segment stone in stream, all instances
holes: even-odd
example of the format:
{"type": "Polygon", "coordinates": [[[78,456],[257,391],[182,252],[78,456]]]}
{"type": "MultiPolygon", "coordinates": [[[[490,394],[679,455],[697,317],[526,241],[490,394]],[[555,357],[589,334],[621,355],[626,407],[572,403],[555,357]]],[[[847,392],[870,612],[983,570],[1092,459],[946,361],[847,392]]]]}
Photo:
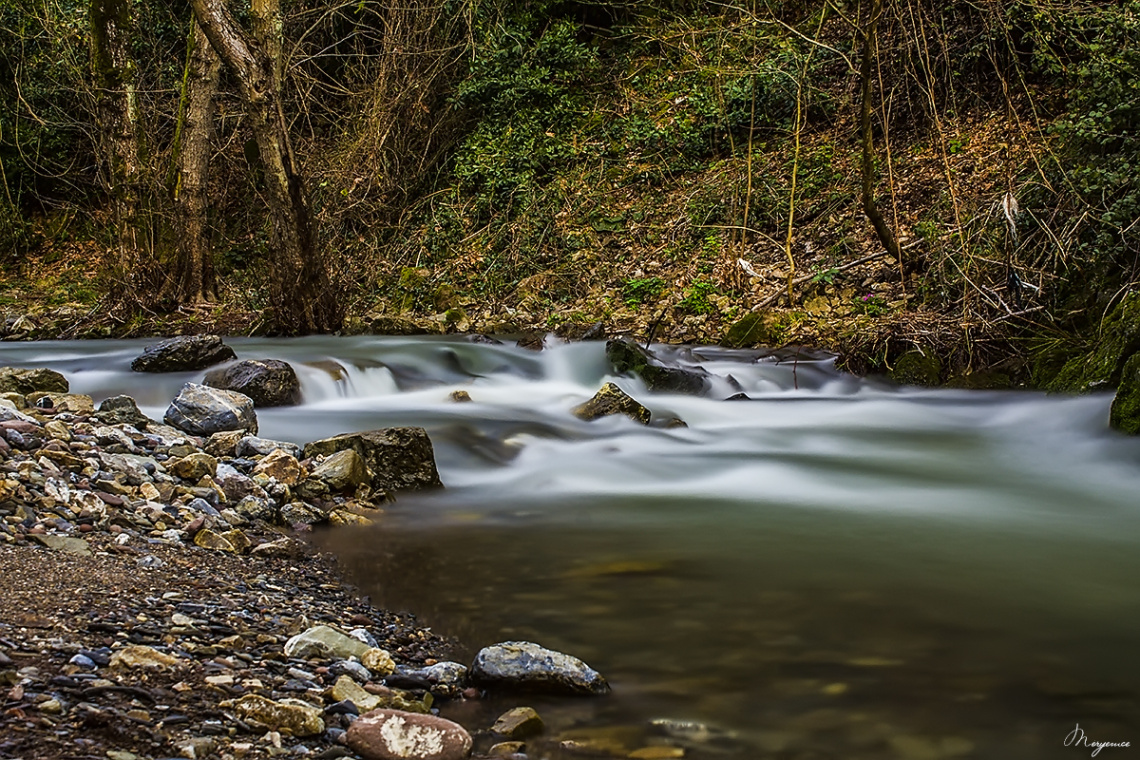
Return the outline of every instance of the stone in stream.
{"type": "Polygon", "coordinates": [[[165,413],[164,421],[170,425],[193,435],[210,436],[221,431],[244,430],[257,434],[257,421],[252,400],[248,397],[235,392],[216,389],[193,383],[186,383],[165,413]]]}
{"type": "Polygon", "coordinates": [[[313,627],[289,639],[286,643],[284,649],[285,656],[306,659],[346,659],[354,656],[362,660],[365,654],[371,649],[367,644],[327,626],[322,625],[313,627]]]}
{"type": "Polygon", "coordinates": [[[0,369],[0,393],[14,393],[24,396],[39,392],[67,394],[69,390],[69,383],[62,374],[46,368],[32,369],[5,367],[0,369]]]}
{"type": "Polygon", "coordinates": [[[492,732],[511,739],[524,739],[542,733],[545,727],[543,720],[533,708],[527,707],[516,707],[500,715],[491,728],[492,732]]]}
{"type": "Polygon", "coordinates": [[[563,653],[547,649],[531,642],[509,641],[484,648],[478,652],[470,669],[470,680],[477,685],[505,689],[560,694],[601,695],[610,692],[610,686],[602,676],[579,659],[563,653]]]}
{"type": "Polygon", "coordinates": [[[301,400],[300,384],[294,369],[285,361],[271,360],[244,360],[223,368],[211,370],[205,375],[204,384],[211,387],[238,392],[250,397],[257,408],[298,405],[301,400]]]}
{"type": "Polygon", "coordinates": [[[341,435],[309,443],[304,447],[304,457],[311,458],[330,455],[347,449],[355,450],[372,474],[371,485],[374,491],[384,492],[404,490],[415,490],[442,487],[435,462],[433,448],[425,430],[417,427],[396,427],[341,435]]]}
{"type": "Polygon", "coordinates": [[[606,383],[590,400],[573,408],[570,412],[581,420],[590,421],[606,416],[617,414],[623,414],[644,425],[648,425],[652,416],[649,410],[612,383],[606,383]]]}
{"type": "Polygon", "coordinates": [[[196,335],[171,338],[147,347],[142,354],[134,359],[131,365],[133,371],[154,373],[188,371],[198,370],[236,358],[236,354],[216,335],[196,335]]]}
{"type": "Polygon", "coordinates": [[[381,709],[362,715],[349,726],[345,739],[349,747],[366,760],[461,760],[471,754],[472,738],[467,731],[457,724],[436,716],[381,709]]]}
{"type": "Polygon", "coordinates": [[[702,395],[710,388],[709,374],[702,369],[684,368],[665,365],[649,350],[626,338],[606,341],[606,356],[618,373],[631,373],[639,377],[650,391],[696,395],[702,395]]]}

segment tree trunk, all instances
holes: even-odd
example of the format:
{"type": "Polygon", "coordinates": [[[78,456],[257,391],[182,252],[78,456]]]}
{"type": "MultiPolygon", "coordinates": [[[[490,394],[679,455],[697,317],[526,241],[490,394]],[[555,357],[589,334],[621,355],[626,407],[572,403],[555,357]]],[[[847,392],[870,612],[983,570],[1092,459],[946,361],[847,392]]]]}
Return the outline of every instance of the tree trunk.
{"type": "Polygon", "coordinates": [[[877,205],[874,193],[875,165],[875,151],[872,127],[873,97],[873,66],[877,53],[877,24],[882,12],[882,0],[870,0],[870,12],[862,30],[863,44],[860,65],[861,93],[861,111],[860,118],[862,153],[861,169],[862,177],[862,202],[864,211],[886,251],[902,266],[901,250],[895,237],[877,205]]]}
{"type": "Polygon", "coordinates": [[[136,67],[129,51],[133,28],[132,3],[128,0],[90,0],[91,62],[97,96],[97,119],[105,186],[113,204],[115,232],[113,268],[118,287],[117,296],[122,300],[135,297],[139,275],[140,249],[138,212],[140,191],[140,158],[135,79],[136,67]]]}
{"type": "Polygon", "coordinates": [[[180,107],[179,122],[175,137],[175,172],[171,186],[176,215],[177,253],[171,285],[174,297],[179,303],[188,304],[210,303],[216,300],[213,260],[207,219],[208,211],[207,183],[216,95],[222,62],[196,20],[192,20],[180,107]]]}
{"type": "Polygon", "coordinates": [[[296,334],[329,331],[339,327],[342,311],[330,286],[328,274],[317,250],[312,216],[302,178],[298,172],[276,86],[275,62],[242,30],[222,0],[191,0],[195,16],[213,47],[238,81],[248,118],[257,143],[264,172],[266,198],[271,219],[270,243],[274,259],[270,265],[270,299],[274,320],[284,332],[296,334]]]}

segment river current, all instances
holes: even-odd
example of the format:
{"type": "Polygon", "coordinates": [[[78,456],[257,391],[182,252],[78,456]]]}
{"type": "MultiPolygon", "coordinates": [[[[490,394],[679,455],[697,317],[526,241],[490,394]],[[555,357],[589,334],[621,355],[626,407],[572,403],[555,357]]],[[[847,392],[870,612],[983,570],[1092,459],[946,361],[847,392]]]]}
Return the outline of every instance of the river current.
{"type": "MultiPolygon", "coordinates": [[[[557,743],[568,738],[621,755],[647,747],[675,747],[689,758],[1080,758],[1094,749],[1064,744],[1078,725],[1086,742],[1131,742],[1131,748],[1106,747],[1097,758],[1126,757],[1140,745],[1140,442],[1107,429],[1110,394],[1069,397],[1010,391],[919,390],[840,374],[827,354],[654,347],[671,361],[704,368],[720,378],[705,398],[649,393],[636,379],[613,376],[601,343],[550,342],[542,352],[449,339],[320,337],[290,340],[228,339],[241,358],[284,358],[298,369],[305,399],[299,408],[258,410],[262,436],[302,443],[342,432],[400,425],[424,426],[433,440],[444,491],[399,497],[376,527],[325,532],[316,540],[340,556],[353,581],[378,604],[407,609],[468,649],[499,641],[525,638],[579,656],[608,677],[614,695],[596,700],[520,700],[447,706],[443,712],[474,728],[486,727],[501,708],[530,703],[547,719],[547,738],[532,743],[531,757],[571,757],[557,743]],[[569,412],[611,379],[662,418],[679,417],[688,427],[647,428],[621,416],[584,423],[569,412]],[[752,401],[723,401],[737,391],[729,375],[752,401]],[[469,392],[470,404],[448,399],[455,389],[469,392]]],[[[143,341],[0,343],[0,365],[48,366],[66,374],[74,391],[101,398],[127,392],[156,420],[182,384],[204,374],[139,375],[128,370],[143,341]]]]}

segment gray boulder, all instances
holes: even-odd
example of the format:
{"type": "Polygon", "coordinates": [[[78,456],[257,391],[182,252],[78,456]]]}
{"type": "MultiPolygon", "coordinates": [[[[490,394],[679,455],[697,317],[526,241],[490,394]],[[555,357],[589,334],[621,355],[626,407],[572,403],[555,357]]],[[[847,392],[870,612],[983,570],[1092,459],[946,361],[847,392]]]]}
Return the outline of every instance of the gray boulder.
{"type": "Polygon", "coordinates": [[[462,760],[470,755],[473,739],[466,730],[457,724],[439,717],[386,709],[370,711],[352,722],[344,738],[348,746],[366,760],[462,760]]]}
{"type": "Polygon", "coordinates": [[[61,373],[45,368],[29,369],[5,367],[0,369],[0,393],[17,393],[23,396],[41,392],[66,394],[69,390],[69,383],[61,373]]]}
{"type": "Polygon", "coordinates": [[[206,437],[222,431],[244,430],[256,435],[257,423],[253,401],[248,397],[235,392],[211,388],[193,383],[186,383],[163,416],[167,424],[191,434],[206,437]]]}
{"type": "Polygon", "coordinates": [[[220,337],[213,335],[178,336],[146,347],[143,354],[134,359],[131,365],[131,370],[139,372],[173,372],[198,370],[236,358],[234,351],[223,343],[220,337]]]}
{"type": "Polygon", "coordinates": [[[256,407],[289,406],[299,404],[301,400],[300,384],[294,369],[286,362],[278,360],[244,360],[225,367],[212,370],[205,375],[204,384],[211,387],[239,392],[252,398],[256,407]]]}
{"type": "Polygon", "coordinates": [[[141,412],[133,398],[124,394],[106,399],[100,404],[97,414],[99,419],[108,425],[127,424],[143,432],[152,421],[141,412]]]}
{"type": "Polygon", "coordinates": [[[600,695],[608,693],[611,689],[605,679],[582,661],[569,655],[544,648],[531,642],[510,641],[483,648],[477,654],[469,672],[470,681],[478,685],[514,690],[559,694],[600,695]]]}
{"type": "Polygon", "coordinates": [[[424,429],[416,427],[399,427],[341,435],[309,443],[304,447],[304,457],[311,458],[330,455],[348,449],[355,450],[372,474],[371,485],[374,491],[387,492],[403,490],[415,490],[442,487],[435,462],[432,444],[424,429]]]}

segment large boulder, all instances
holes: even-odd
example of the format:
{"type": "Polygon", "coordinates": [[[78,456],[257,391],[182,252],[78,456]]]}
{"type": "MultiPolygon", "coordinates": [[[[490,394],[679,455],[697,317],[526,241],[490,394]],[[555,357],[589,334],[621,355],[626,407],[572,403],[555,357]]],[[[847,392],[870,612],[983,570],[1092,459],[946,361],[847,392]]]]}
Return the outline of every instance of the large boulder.
{"type": "Polygon", "coordinates": [[[703,370],[668,366],[663,363],[649,350],[626,338],[608,340],[606,347],[606,355],[618,373],[628,373],[638,376],[650,391],[695,395],[700,395],[706,392],[710,386],[708,373],[703,370]]]}
{"type": "Polygon", "coordinates": [[[236,358],[234,351],[223,343],[220,337],[213,335],[178,336],[146,347],[142,354],[134,359],[131,365],[133,371],[154,373],[198,370],[236,358]]]}
{"type": "Polygon", "coordinates": [[[278,360],[244,360],[225,367],[212,370],[205,375],[204,384],[211,387],[239,392],[252,398],[256,407],[289,406],[299,404],[301,400],[300,384],[294,369],[286,362],[278,360]]]}
{"type": "Polygon", "coordinates": [[[0,393],[16,393],[22,396],[40,392],[67,394],[69,390],[69,383],[62,374],[46,368],[30,369],[6,367],[0,369],[0,393]]]}
{"type": "Polygon", "coordinates": [[[256,436],[257,424],[253,401],[249,397],[235,392],[211,388],[193,383],[186,383],[164,414],[164,420],[167,424],[193,435],[208,437],[221,431],[244,430],[256,436]]]}
{"type": "Polygon", "coordinates": [[[647,426],[652,418],[650,410],[628,395],[613,383],[606,383],[591,399],[573,408],[570,412],[581,420],[591,421],[606,416],[617,414],[623,414],[647,426]]]}
{"type": "Polygon", "coordinates": [[[132,397],[123,395],[106,398],[100,405],[96,414],[101,421],[108,425],[115,425],[124,424],[132,426],[141,431],[145,430],[152,421],[143,414],[132,397]]]}
{"type": "Polygon", "coordinates": [[[385,709],[368,712],[352,722],[345,737],[348,746],[366,760],[461,760],[470,754],[473,740],[466,730],[457,724],[439,717],[385,709]]]}
{"type": "Polygon", "coordinates": [[[400,427],[345,434],[309,443],[305,446],[304,457],[311,458],[330,455],[348,449],[356,451],[372,474],[371,485],[374,490],[386,492],[402,490],[418,490],[442,486],[435,463],[433,447],[424,429],[416,427],[400,427]]]}
{"type": "Polygon", "coordinates": [[[477,654],[469,672],[470,681],[478,685],[507,689],[558,694],[601,695],[610,692],[610,686],[602,676],[579,659],[563,653],[547,649],[530,642],[510,641],[483,648],[477,654]]]}

